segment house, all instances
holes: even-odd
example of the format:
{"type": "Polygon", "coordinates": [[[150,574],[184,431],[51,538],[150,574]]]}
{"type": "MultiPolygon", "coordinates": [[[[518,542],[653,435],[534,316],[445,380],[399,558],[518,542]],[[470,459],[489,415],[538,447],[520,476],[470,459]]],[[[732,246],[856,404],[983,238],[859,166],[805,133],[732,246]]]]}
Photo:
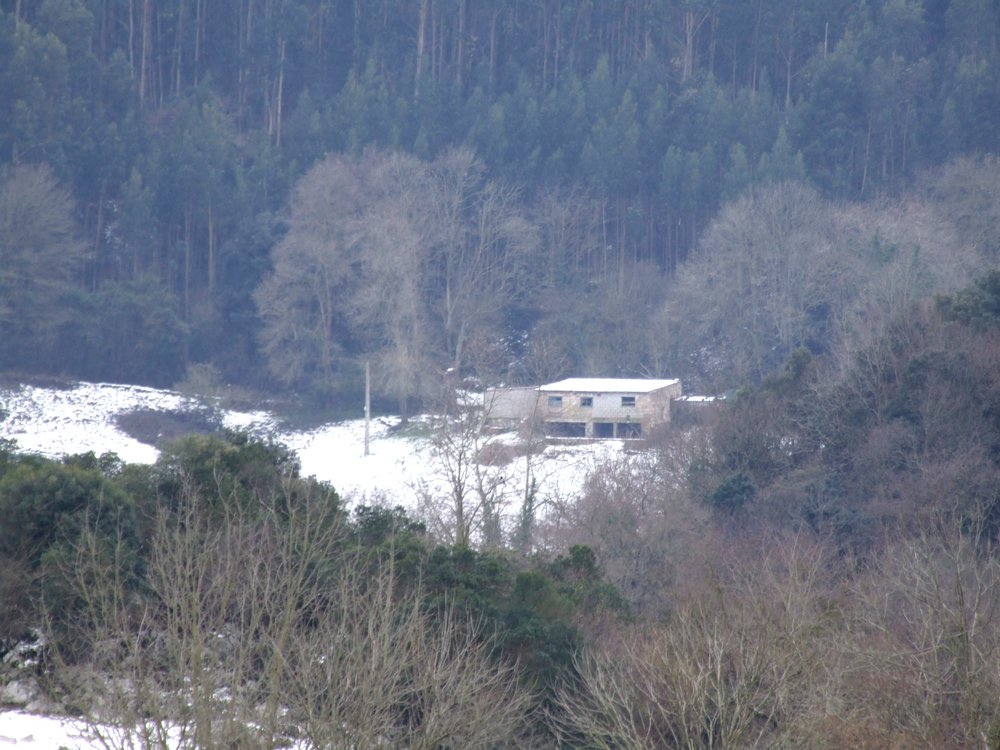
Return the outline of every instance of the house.
{"type": "Polygon", "coordinates": [[[670,399],[681,395],[680,380],[588,378],[570,378],[539,387],[538,411],[544,423],[546,434],[557,437],[617,438],[639,438],[654,425],[670,423],[670,399]]]}
{"type": "Polygon", "coordinates": [[[634,439],[645,435],[654,425],[670,423],[671,400],[681,395],[681,381],[674,379],[571,378],[530,389],[492,389],[487,395],[491,420],[507,424],[516,419],[537,421],[542,425],[546,434],[553,437],[634,439]]]}

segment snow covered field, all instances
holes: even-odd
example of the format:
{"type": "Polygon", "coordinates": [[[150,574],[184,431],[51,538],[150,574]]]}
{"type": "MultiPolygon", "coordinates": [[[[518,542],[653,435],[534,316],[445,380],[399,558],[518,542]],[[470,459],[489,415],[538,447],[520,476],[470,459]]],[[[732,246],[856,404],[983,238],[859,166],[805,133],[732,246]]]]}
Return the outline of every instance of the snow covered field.
{"type": "MultiPolygon", "coordinates": [[[[419,514],[418,495],[447,496],[442,470],[424,430],[399,431],[391,429],[399,420],[382,417],[371,422],[370,455],[364,456],[364,422],[360,419],[327,424],[308,430],[284,430],[269,412],[221,410],[218,414],[224,426],[270,436],[297,453],[303,473],[330,482],[346,500],[356,502],[399,504],[419,514]]],[[[111,451],[129,463],[152,463],[158,458],[157,448],[127,435],[119,425],[119,417],[137,412],[192,413],[205,410],[203,404],[178,392],[117,384],[76,383],[67,387],[15,386],[0,387],[0,438],[15,439],[18,450],[54,458],[90,451],[99,454],[111,451]]],[[[569,497],[578,492],[587,473],[596,463],[622,450],[617,442],[573,446],[547,446],[530,461],[540,500],[569,497]]],[[[95,750],[99,745],[85,738],[85,728],[69,720],[12,710],[0,712],[0,749],[11,747],[39,750],[95,750]]],[[[518,512],[528,469],[528,459],[517,455],[510,462],[491,467],[507,500],[509,518],[518,512]]],[[[501,435],[494,440],[509,447],[514,436],[501,435]]]]}
{"type": "MultiPolygon", "coordinates": [[[[429,438],[390,429],[399,420],[379,417],[371,425],[370,455],[364,456],[364,423],[362,419],[326,424],[310,430],[283,430],[272,414],[262,411],[220,411],[224,426],[267,435],[291,448],[300,459],[303,473],[330,482],[347,501],[398,504],[418,513],[418,494],[447,494],[440,464],[435,458],[429,438]]],[[[25,385],[0,388],[0,438],[14,439],[20,451],[56,458],[81,452],[113,452],[128,463],[153,463],[158,456],[157,448],[128,436],[118,425],[119,416],[139,411],[196,412],[204,407],[197,401],[177,392],[125,385],[77,383],[69,387],[54,388],[25,385]]],[[[622,451],[620,442],[607,442],[575,446],[547,446],[532,459],[531,469],[543,508],[546,499],[570,497],[579,491],[590,468],[622,451]]],[[[85,729],[69,720],[17,711],[0,711],[0,747],[36,750],[96,750],[100,745],[85,738],[85,729]]],[[[492,468],[508,501],[507,513],[510,518],[518,512],[529,462],[522,456],[492,468]]],[[[509,445],[513,436],[500,435],[495,441],[509,445]]]]}
{"type": "MultiPolygon", "coordinates": [[[[361,419],[326,424],[310,430],[288,430],[280,428],[274,416],[266,411],[220,411],[224,426],[268,435],[292,449],[301,461],[302,473],[330,482],[345,499],[360,502],[382,502],[415,508],[417,488],[440,492],[443,478],[429,439],[391,431],[395,418],[377,418],[371,424],[370,455],[364,456],[364,423],[361,419]]],[[[197,401],[177,392],[126,385],[80,382],[64,389],[24,385],[0,389],[0,438],[16,439],[19,450],[55,458],[90,451],[96,454],[113,452],[128,463],[152,463],[158,458],[157,448],[128,436],[117,424],[119,416],[142,410],[167,412],[196,411],[203,406],[197,401]]],[[[531,462],[540,497],[569,497],[578,491],[588,470],[596,463],[622,450],[618,442],[572,446],[548,446],[531,462]]],[[[503,482],[512,498],[522,493],[529,460],[522,456],[495,470],[503,474],[503,482]]],[[[509,436],[499,436],[498,441],[510,440],[509,436]]]]}
{"type": "Polygon", "coordinates": [[[44,750],[58,750],[63,747],[72,750],[90,750],[98,748],[98,745],[87,740],[85,729],[70,720],[31,714],[20,711],[0,711],[0,748],[9,748],[44,750]]]}

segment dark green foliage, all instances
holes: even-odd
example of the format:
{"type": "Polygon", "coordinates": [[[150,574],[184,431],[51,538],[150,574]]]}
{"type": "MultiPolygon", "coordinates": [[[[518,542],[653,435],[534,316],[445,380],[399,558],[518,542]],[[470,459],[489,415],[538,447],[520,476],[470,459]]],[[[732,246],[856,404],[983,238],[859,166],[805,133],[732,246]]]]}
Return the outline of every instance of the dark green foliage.
{"type": "Polygon", "coordinates": [[[226,431],[219,435],[192,435],[166,446],[157,462],[153,476],[156,485],[149,488],[161,502],[171,505],[176,504],[185,493],[194,493],[210,504],[235,503],[251,511],[258,502],[268,501],[296,491],[299,480],[299,466],[297,458],[288,448],[280,444],[256,439],[244,433],[226,431]]]}
{"type": "Polygon", "coordinates": [[[32,565],[38,565],[45,554],[55,545],[74,542],[84,528],[91,529],[111,540],[120,535],[135,542],[134,506],[131,500],[108,480],[99,468],[85,466],[87,460],[69,459],[65,464],[36,458],[21,458],[0,477],[0,514],[5,519],[0,532],[0,553],[23,559],[32,565]]]}
{"type": "Polygon", "coordinates": [[[582,644],[582,636],[573,623],[574,604],[551,578],[539,570],[518,574],[511,594],[509,610],[504,613],[502,635],[505,650],[523,664],[526,674],[536,687],[551,689],[559,679],[566,676],[571,668],[572,658],[582,644]]]}
{"type": "Polygon", "coordinates": [[[67,456],[62,460],[65,465],[83,469],[100,471],[106,478],[111,479],[119,477],[125,469],[125,464],[116,453],[109,452],[98,455],[91,451],[86,453],[67,456]]]}
{"type": "Polygon", "coordinates": [[[942,315],[948,319],[981,328],[995,328],[1000,326],[1000,270],[993,270],[976,280],[972,286],[950,296],[938,296],[937,303],[942,315]]]}
{"type": "Polygon", "coordinates": [[[482,554],[468,547],[451,547],[437,546],[428,556],[422,574],[431,596],[450,600],[462,607],[467,607],[480,614],[495,620],[499,615],[502,599],[509,589],[513,576],[513,571],[510,561],[500,555],[482,554]]]}
{"type": "Polygon", "coordinates": [[[189,328],[177,314],[176,301],[165,287],[150,281],[127,281],[105,284],[95,293],[78,297],[80,307],[77,319],[63,325],[59,330],[60,354],[64,362],[68,361],[76,372],[87,379],[145,383],[157,386],[168,386],[179,380],[183,372],[183,354],[188,338],[189,328]]]}
{"type": "Polygon", "coordinates": [[[59,327],[74,319],[74,281],[85,261],[86,245],[79,239],[73,219],[72,201],[67,191],[60,185],[49,167],[29,164],[21,164],[11,167],[0,167],[0,366],[37,367],[52,362],[52,357],[59,355],[56,337],[59,327]]]}
{"type": "Polygon", "coordinates": [[[591,548],[579,546],[572,548],[568,556],[521,570],[502,554],[476,552],[467,548],[436,548],[430,555],[420,573],[432,601],[449,602],[467,608],[477,617],[483,617],[490,629],[495,629],[501,651],[506,657],[516,659],[522,666],[524,679],[546,692],[569,673],[574,655],[583,643],[579,623],[583,620],[623,617],[627,607],[621,594],[604,581],[591,548]]]}
{"type": "Polygon", "coordinates": [[[34,606],[36,595],[36,587],[35,572],[20,558],[0,555],[0,602],[4,603],[0,610],[0,647],[24,637],[37,622],[37,613],[34,606]]]}
{"type": "MultiPolygon", "coordinates": [[[[302,0],[274,3],[186,0],[149,6],[148,29],[136,4],[52,1],[4,3],[0,24],[0,165],[45,164],[73,193],[76,221],[89,253],[71,280],[78,296],[27,299],[27,322],[42,313],[52,322],[44,341],[24,330],[20,343],[6,334],[2,342],[18,365],[39,370],[59,369],[90,378],[172,383],[191,361],[212,363],[229,378],[264,385],[256,343],[260,323],[250,296],[268,270],[268,251],[282,234],[275,216],[288,202],[293,181],[329,153],[398,148],[429,161],[453,146],[471,145],[492,176],[517,184],[528,206],[544,190],[584,185],[600,198],[593,215],[602,254],[584,259],[588,281],[625,291],[628,266],[641,262],[671,275],[687,257],[721,203],[758,184],[793,180],[811,183],[839,199],[871,198],[904,190],[920,170],[965,155],[997,150],[996,114],[1000,101],[1000,11],[988,0],[930,4],[828,0],[813,4],[555,3],[442,4],[422,19],[420,2],[379,4],[302,0]],[[686,36],[683,19],[700,20],[686,36]]],[[[597,369],[650,367],[614,350],[585,354],[569,364],[597,369]]],[[[575,273],[545,293],[578,298],[575,273]]],[[[560,306],[528,302],[542,323],[560,306]]],[[[344,339],[343,357],[356,356],[368,343],[344,339]]],[[[517,320],[524,300],[511,301],[503,314],[517,320]]]]}
{"type": "Polygon", "coordinates": [[[915,528],[931,519],[959,518],[992,536],[1000,526],[1000,509],[996,491],[1000,478],[1000,353],[996,310],[1000,276],[992,273],[953,295],[938,298],[937,306],[912,306],[888,321],[853,353],[846,367],[824,369],[824,362],[799,351],[758,389],[742,391],[725,405],[713,430],[713,459],[690,466],[693,487],[718,511],[732,512],[754,502],[750,526],[804,527],[834,540],[840,549],[869,550],[885,532],[915,528]]]}
{"type": "Polygon", "coordinates": [[[68,622],[80,605],[64,578],[73,571],[72,559],[85,538],[119,567],[124,580],[133,585],[142,573],[139,532],[134,501],[108,478],[107,473],[117,471],[117,463],[112,455],[99,458],[89,455],[71,457],[62,463],[31,457],[22,457],[8,461],[0,476],[0,515],[4,520],[0,527],[0,560],[4,561],[5,576],[0,583],[7,613],[0,621],[0,638],[16,637],[26,624],[37,625],[35,606],[41,597],[68,622]]]}
{"type": "Polygon", "coordinates": [[[363,546],[374,547],[402,534],[419,534],[425,531],[425,525],[408,517],[405,509],[401,505],[390,508],[363,505],[355,508],[354,513],[354,525],[358,542],[363,546]]]}
{"type": "Polygon", "coordinates": [[[709,505],[714,509],[723,513],[733,514],[743,509],[754,497],[756,493],[756,488],[749,476],[742,472],[737,472],[726,477],[708,498],[709,505]]]}
{"type": "Polygon", "coordinates": [[[622,621],[628,617],[628,606],[622,593],[605,581],[593,549],[583,545],[573,545],[567,553],[536,569],[520,573],[515,580],[502,633],[507,646],[525,665],[527,674],[543,691],[549,691],[561,680],[571,676],[572,660],[584,643],[584,635],[579,626],[585,622],[598,622],[605,618],[622,621]]]}
{"type": "MultiPolygon", "coordinates": [[[[0,441],[0,477],[11,464],[15,456],[17,449],[17,444],[15,439],[3,438],[0,441]]],[[[0,422],[2,422],[5,415],[0,412],[0,422]]]]}
{"type": "Polygon", "coordinates": [[[424,524],[410,518],[400,505],[392,508],[362,505],[355,508],[348,530],[347,543],[366,563],[373,575],[387,564],[391,564],[402,580],[412,586],[421,580],[428,553],[424,524]]]}

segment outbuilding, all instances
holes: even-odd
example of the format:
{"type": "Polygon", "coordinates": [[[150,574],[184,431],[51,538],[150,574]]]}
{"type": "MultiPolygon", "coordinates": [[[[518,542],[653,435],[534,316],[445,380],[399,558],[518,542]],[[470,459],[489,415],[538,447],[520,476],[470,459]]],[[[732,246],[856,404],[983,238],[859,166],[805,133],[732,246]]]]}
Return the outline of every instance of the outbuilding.
{"type": "Polygon", "coordinates": [[[571,378],[540,386],[538,409],[548,435],[558,437],[634,439],[641,437],[656,425],[669,423],[671,399],[681,395],[681,382],[676,379],[571,378]]]}
{"type": "Polygon", "coordinates": [[[491,421],[510,424],[517,419],[539,423],[547,436],[563,438],[618,439],[635,439],[647,434],[653,426],[669,424],[671,417],[671,400],[682,395],[681,382],[676,379],[582,378],[578,376],[547,384],[537,388],[493,389],[487,393],[491,421]]]}

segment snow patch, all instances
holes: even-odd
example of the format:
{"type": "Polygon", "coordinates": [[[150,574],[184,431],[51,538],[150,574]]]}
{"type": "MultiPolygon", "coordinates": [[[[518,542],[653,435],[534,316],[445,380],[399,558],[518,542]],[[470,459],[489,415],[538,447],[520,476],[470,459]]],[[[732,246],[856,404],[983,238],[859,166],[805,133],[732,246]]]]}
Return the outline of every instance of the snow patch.
{"type": "Polygon", "coordinates": [[[12,747],[20,749],[45,750],[55,750],[60,747],[70,750],[98,750],[99,745],[87,739],[85,727],[73,720],[32,714],[21,711],[0,711],[0,748],[12,747]]]}
{"type": "MultiPolygon", "coordinates": [[[[397,419],[378,418],[370,424],[369,454],[365,456],[364,419],[337,422],[306,430],[281,429],[275,416],[264,410],[218,410],[223,426],[271,438],[287,446],[299,457],[302,473],[330,483],[347,501],[397,503],[411,510],[416,507],[418,491],[443,492],[443,477],[429,439],[393,429],[397,419]]],[[[27,385],[0,391],[0,438],[16,439],[18,451],[56,458],[91,451],[98,455],[111,451],[128,463],[154,463],[159,454],[156,448],[130,437],[117,425],[119,416],[141,410],[180,412],[204,409],[202,402],[177,392],[130,385],[79,382],[64,390],[27,385]]],[[[579,491],[587,471],[598,461],[622,451],[621,443],[609,442],[568,446],[543,446],[538,455],[518,456],[502,467],[510,503],[522,496],[529,471],[537,483],[539,495],[565,498],[579,491]]],[[[497,436],[497,441],[509,441],[511,436],[497,436]]]]}

